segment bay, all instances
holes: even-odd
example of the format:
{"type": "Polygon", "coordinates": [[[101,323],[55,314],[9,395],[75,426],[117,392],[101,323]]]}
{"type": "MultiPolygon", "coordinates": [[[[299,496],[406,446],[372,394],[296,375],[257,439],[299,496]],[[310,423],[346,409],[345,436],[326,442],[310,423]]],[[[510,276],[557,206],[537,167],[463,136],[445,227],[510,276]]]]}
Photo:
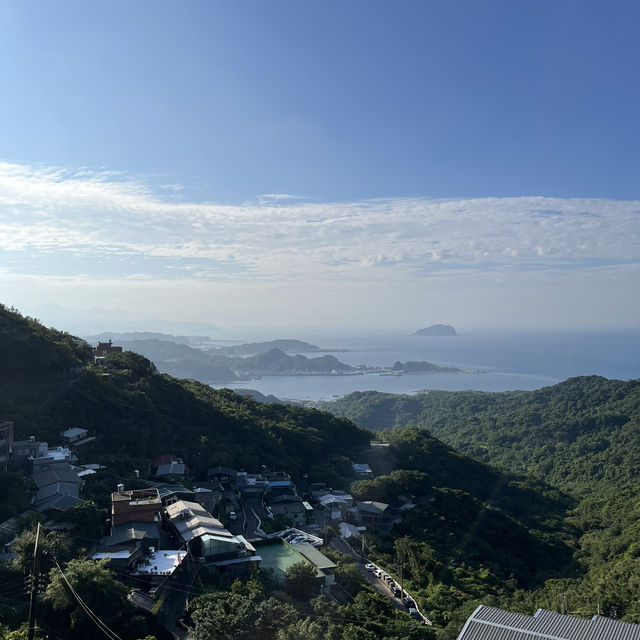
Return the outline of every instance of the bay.
{"type": "MultiPolygon", "coordinates": [[[[340,360],[351,365],[363,364],[390,367],[395,361],[422,360],[443,366],[453,366],[469,372],[411,374],[388,376],[377,374],[351,375],[265,376],[260,379],[222,385],[231,388],[252,388],[266,395],[272,394],[279,398],[309,401],[328,400],[356,391],[377,391],[409,394],[426,389],[491,391],[531,390],[555,384],[572,376],[595,375],[620,379],[640,378],[640,331],[624,331],[468,333],[452,337],[441,337],[390,335],[344,336],[329,334],[294,336],[322,347],[349,350],[333,354],[340,360]]],[[[306,353],[310,358],[318,353],[306,353]]]]}

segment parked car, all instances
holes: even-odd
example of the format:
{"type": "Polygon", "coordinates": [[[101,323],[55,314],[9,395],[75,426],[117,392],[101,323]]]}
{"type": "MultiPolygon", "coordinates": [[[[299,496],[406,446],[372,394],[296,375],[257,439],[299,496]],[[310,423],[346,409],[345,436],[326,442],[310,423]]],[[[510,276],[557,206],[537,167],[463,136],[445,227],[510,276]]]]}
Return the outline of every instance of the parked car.
{"type": "Polygon", "coordinates": [[[231,511],[229,514],[229,519],[233,521],[235,521],[237,518],[236,512],[235,511],[231,511]]]}
{"type": "Polygon", "coordinates": [[[381,578],[383,574],[379,569],[375,569],[374,568],[373,573],[376,577],[381,578]]]}
{"type": "Polygon", "coordinates": [[[414,603],[413,599],[408,596],[402,597],[402,601],[405,606],[405,607],[409,608],[413,607],[415,603],[414,603]]]}
{"type": "Polygon", "coordinates": [[[401,591],[396,585],[392,590],[394,597],[398,598],[401,594],[401,591]]]}
{"type": "Polygon", "coordinates": [[[372,563],[368,563],[366,564],[365,565],[365,569],[372,572],[376,569],[375,565],[372,563]]]}

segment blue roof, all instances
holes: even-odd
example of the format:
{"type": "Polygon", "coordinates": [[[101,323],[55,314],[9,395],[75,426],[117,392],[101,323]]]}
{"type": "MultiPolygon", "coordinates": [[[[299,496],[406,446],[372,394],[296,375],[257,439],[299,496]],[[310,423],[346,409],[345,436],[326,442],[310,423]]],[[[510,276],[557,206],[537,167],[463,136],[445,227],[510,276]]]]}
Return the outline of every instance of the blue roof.
{"type": "Polygon", "coordinates": [[[276,488],[277,487],[287,487],[292,485],[292,484],[291,480],[280,480],[276,481],[272,481],[268,482],[268,487],[276,488]]]}

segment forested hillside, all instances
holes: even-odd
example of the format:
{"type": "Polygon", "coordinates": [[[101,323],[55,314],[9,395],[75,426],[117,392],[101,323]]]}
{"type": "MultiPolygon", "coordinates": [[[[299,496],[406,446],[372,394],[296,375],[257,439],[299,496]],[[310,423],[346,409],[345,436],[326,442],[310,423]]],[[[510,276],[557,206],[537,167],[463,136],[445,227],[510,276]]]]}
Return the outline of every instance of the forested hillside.
{"type": "Polygon", "coordinates": [[[375,392],[355,393],[323,406],[334,414],[346,417],[361,426],[377,431],[399,426],[416,426],[426,429],[458,450],[506,470],[533,475],[565,491],[578,495],[592,492],[595,486],[616,488],[637,484],[640,471],[637,461],[640,450],[640,380],[618,381],[594,376],[570,379],[557,385],[530,392],[493,393],[432,391],[412,396],[400,396],[375,392]]]}
{"type": "Polygon", "coordinates": [[[41,411],[67,390],[77,371],[90,361],[92,352],[88,344],[64,332],[46,328],[35,319],[23,316],[16,310],[0,305],[0,389],[0,419],[15,421],[17,426],[30,424],[38,420],[41,411]]]}
{"type": "MultiPolygon", "coordinates": [[[[455,638],[468,614],[482,601],[530,613],[540,606],[556,609],[564,594],[573,613],[591,614],[599,610],[640,622],[640,606],[635,585],[640,584],[639,494],[636,484],[638,441],[638,385],[595,378],[575,379],[539,392],[500,394],[434,392],[412,397],[357,393],[331,406],[367,427],[405,426],[378,433],[386,446],[369,447],[374,434],[342,417],[300,407],[258,403],[251,398],[162,374],[144,357],[132,352],[109,355],[104,366],[93,366],[89,346],[67,334],[46,328],[12,310],[0,308],[0,342],[4,347],[4,383],[0,389],[0,419],[14,420],[17,438],[33,435],[56,444],[63,428],[84,427],[97,438],[82,451],[107,467],[104,478],[92,479],[94,495],[105,494],[160,453],[179,453],[189,465],[192,477],[203,478],[208,467],[219,464],[256,471],[263,465],[350,490],[356,499],[392,503],[395,515],[382,529],[370,528],[366,536],[367,554],[397,576],[401,573],[421,609],[434,623],[433,629],[406,627],[406,619],[397,620],[384,598],[373,595],[351,562],[337,557],[339,582],[347,587],[353,602],[343,605],[298,602],[280,623],[278,638],[314,637],[341,640],[385,638],[455,638]],[[374,479],[353,481],[352,460],[368,462],[376,473],[374,479]],[[318,611],[329,617],[321,625],[318,611]]],[[[285,603],[294,601],[263,583],[259,592],[237,590],[226,596],[242,609],[266,606],[272,592],[285,603]]],[[[264,627],[260,637],[276,640],[276,630],[264,627]]],[[[4,484],[17,480],[10,474],[3,474],[4,484]]],[[[216,603],[197,600],[207,609],[216,603]]]]}
{"type": "Polygon", "coordinates": [[[585,615],[601,612],[640,623],[640,604],[636,589],[640,582],[640,548],[637,541],[640,530],[640,487],[638,483],[640,448],[640,380],[620,381],[594,377],[571,378],[558,385],[530,392],[493,393],[433,391],[413,396],[398,396],[373,392],[353,394],[323,406],[337,414],[379,431],[382,439],[395,440],[400,426],[432,434],[460,451],[506,472],[517,473],[547,483],[577,501],[566,513],[565,524],[574,527],[574,558],[581,568],[577,575],[547,581],[544,587],[526,591],[516,590],[506,601],[509,607],[529,613],[542,605],[556,610],[562,596],[567,599],[570,612],[585,615]]]}

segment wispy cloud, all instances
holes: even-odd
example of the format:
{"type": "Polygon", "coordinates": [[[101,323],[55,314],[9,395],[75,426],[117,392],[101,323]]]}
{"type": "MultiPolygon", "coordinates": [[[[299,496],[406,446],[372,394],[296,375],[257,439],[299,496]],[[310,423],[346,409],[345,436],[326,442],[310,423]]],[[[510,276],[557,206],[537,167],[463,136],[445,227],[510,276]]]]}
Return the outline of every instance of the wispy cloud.
{"type": "Polygon", "coordinates": [[[262,194],[257,196],[260,201],[274,201],[276,202],[280,201],[303,200],[307,199],[303,196],[285,193],[272,193],[270,194],[262,194]]]}
{"type": "MultiPolygon", "coordinates": [[[[430,276],[453,278],[472,272],[568,271],[612,267],[640,262],[640,202],[532,197],[449,200],[401,199],[322,203],[301,201],[289,194],[262,194],[255,203],[234,206],[178,201],[153,192],[147,184],[110,171],[71,170],[0,163],[0,239],[5,267],[17,273],[41,269],[47,274],[68,275],[72,256],[82,262],[82,270],[97,278],[113,274],[112,261],[121,261],[120,274],[209,279],[330,280],[400,280],[430,276]],[[24,253],[37,252],[40,258],[25,269],[24,253]]],[[[172,192],[179,192],[179,185],[172,185],[172,192]]]]}

